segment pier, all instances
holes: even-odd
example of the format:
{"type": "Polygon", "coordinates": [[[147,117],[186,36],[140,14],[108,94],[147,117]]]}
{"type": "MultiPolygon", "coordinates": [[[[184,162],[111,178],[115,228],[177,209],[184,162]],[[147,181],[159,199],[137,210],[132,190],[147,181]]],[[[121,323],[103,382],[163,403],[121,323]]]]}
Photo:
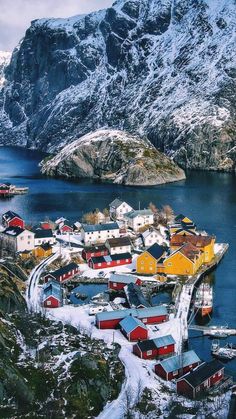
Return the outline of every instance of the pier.
{"type": "Polygon", "coordinates": [[[204,335],[214,336],[216,334],[224,334],[228,336],[232,336],[236,335],[236,329],[232,329],[227,327],[228,326],[209,326],[193,325],[189,325],[188,329],[191,330],[203,332],[204,335]]]}
{"type": "Polygon", "coordinates": [[[176,293],[176,299],[175,303],[176,309],[176,313],[175,317],[180,319],[182,332],[183,341],[188,341],[188,333],[189,323],[191,323],[192,318],[190,318],[190,322],[188,323],[190,308],[195,286],[196,286],[201,279],[208,273],[215,269],[222,259],[227,251],[229,246],[226,242],[222,244],[218,245],[219,249],[211,263],[202,266],[196,275],[189,277],[183,285],[179,285],[178,290],[176,293]]]}

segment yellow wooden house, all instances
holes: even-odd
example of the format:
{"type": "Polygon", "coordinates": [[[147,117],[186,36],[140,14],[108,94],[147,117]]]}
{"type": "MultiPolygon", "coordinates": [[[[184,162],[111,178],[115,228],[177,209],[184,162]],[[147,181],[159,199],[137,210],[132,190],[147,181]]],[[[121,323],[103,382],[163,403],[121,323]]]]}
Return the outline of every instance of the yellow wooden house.
{"type": "Polygon", "coordinates": [[[194,275],[203,264],[204,260],[203,252],[195,247],[190,243],[186,243],[180,248],[176,250],[169,255],[162,261],[158,265],[157,272],[169,275],[186,275],[190,276],[194,275]]]}
{"type": "Polygon", "coordinates": [[[215,255],[214,248],[215,241],[215,237],[214,236],[190,235],[181,235],[177,234],[173,236],[172,235],[170,242],[170,246],[172,250],[175,250],[179,248],[184,244],[186,243],[190,243],[194,246],[199,250],[203,252],[204,259],[204,263],[208,263],[211,262],[215,255]]]}
{"type": "Polygon", "coordinates": [[[196,226],[192,220],[188,217],[182,214],[179,214],[179,215],[175,217],[175,219],[174,223],[169,226],[169,230],[171,235],[176,234],[184,234],[189,235],[196,234],[196,226]]]}
{"type": "Polygon", "coordinates": [[[148,274],[152,274],[152,275],[157,273],[157,266],[159,261],[166,253],[166,248],[155,243],[149,248],[137,257],[136,264],[136,269],[137,273],[146,275],[148,274]]]}
{"type": "Polygon", "coordinates": [[[46,243],[43,244],[38,246],[33,249],[33,253],[35,257],[40,258],[44,258],[49,257],[52,253],[52,246],[50,244],[46,243]]]}

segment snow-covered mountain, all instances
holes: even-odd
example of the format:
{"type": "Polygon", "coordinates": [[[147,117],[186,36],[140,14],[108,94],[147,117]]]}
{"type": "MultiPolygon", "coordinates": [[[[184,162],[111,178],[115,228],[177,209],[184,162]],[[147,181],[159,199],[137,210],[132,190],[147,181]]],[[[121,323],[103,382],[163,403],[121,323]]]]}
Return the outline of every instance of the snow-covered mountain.
{"type": "Polygon", "coordinates": [[[117,0],[110,9],[67,19],[42,19],[33,21],[23,40],[14,53],[6,74],[7,83],[4,92],[4,106],[0,118],[0,143],[10,142],[54,152],[75,139],[98,128],[116,128],[147,136],[154,145],[185,167],[231,170],[235,168],[236,151],[235,138],[235,85],[236,75],[235,40],[236,7],[235,0],[117,0]]]}
{"type": "Polygon", "coordinates": [[[99,130],[86,135],[65,146],[58,154],[51,158],[46,157],[46,161],[42,162],[42,173],[51,176],[79,179],[77,178],[89,178],[106,180],[115,183],[129,185],[154,185],[177,181],[185,179],[184,171],[177,166],[173,161],[160,152],[148,141],[122,131],[114,130],[99,130]]]}
{"type": "Polygon", "coordinates": [[[0,51],[0,90],[4,84],[5,78],[4,74],[6,66],[10,63],[11,55],[11,53],[9,52],[4,51],[0,51]]]}

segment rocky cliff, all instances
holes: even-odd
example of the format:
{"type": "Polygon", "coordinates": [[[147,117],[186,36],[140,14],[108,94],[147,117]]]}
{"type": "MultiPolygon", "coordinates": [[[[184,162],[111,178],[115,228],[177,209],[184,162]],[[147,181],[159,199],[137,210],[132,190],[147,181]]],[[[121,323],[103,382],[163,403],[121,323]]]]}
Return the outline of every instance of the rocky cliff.
{"type": "Polygon", "coordinates": [[[235,90],[236,70],[235,47],[235,28],[236,10],[234,0],[117,0],[109,9],[87,15],[66,19],[44,19],[33,21],[22,42],[13,53],[11,64],[7,69],[0,120],[0,142],[39,148],[51,152],[59,150],[65,145],[87,133],[103,127],[121,129],[147,137],[160,150],[171,156],[184,167],[210,169],[234,170],[236,149],[235,140],[235,90]]]}
{"type": "Polygon", "coordinates": [[[42,164],[42,173],[51,176],[56,176],[68,178],[89,178],[106,180],[116,183],[130,185],[153,185],[180,180],[185,178],[184,171],[181,169],[167,157],[155,149],[155,147],[148,141],[122,131],[112,130],[99,130],[93,133],[88,134],[66,146],[55,156],[51,158],[47,158],[42,164]]]}

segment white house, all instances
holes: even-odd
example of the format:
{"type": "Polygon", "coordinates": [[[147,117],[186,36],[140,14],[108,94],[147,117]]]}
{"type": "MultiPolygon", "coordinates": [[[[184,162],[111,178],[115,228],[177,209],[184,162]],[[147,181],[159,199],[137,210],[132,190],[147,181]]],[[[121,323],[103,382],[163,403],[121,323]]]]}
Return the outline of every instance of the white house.
{"type": "Polygon", "coordinates": [[[153,212],[149,209],[145,209],[143,210],[134,210],[124,214],[124,219],[126,226],[131,228],[135,231],[139,231],[140,228],[146,225],[153,225],[154,221],[154,216],[153,212]]]}
{"type": "Polygon", "coordinates": [[[42,244],[48,243],[52,245],[55,244],[56,240],[55,237],[54,237],[51,229],[37,229],[35,230],[34,231],[35,235],[34,238],[35,242],[35,246],[38,246],[42,244]]]}
{"type": "Polygon", "coordinates": [[[106,240],[105,245],[109,251],[110,255],[126,253],[131,253],[131,243],[129,237],[118,237],[120,238],[116,238],[108,239],[106,240]]]}
{"type": "Polygon", "coordinates": [[[92,225],[88,225],[82,224],[81,233],[81,238],[85,245],[85,246],[90,245],[94,243],[105,243],[107,239],[114,238],[118,238],[120,235],[118,223],[114,222],[112,223],[98,224],[92,225]]]}
{"type": "Polygon", "coordinates": [[[28,230],[20,228],[21,227],[9,227],[0,233],[0,245],[5,252],[13,254],[19,252],[28,251],[33,250],[35,246],[34,241],[34,233],[28,230]]]}
{"type": "Polygon", "coordinates": [[[110,217],[113,219],[122,219],[124,218],[124,214],[133,210],[133,209],[129,204],[124,201],[122,201],[119,199],[115,199],[115,200],[111,202],[109,206],[110,210],[110,217]]]}
{"type": "Polygon", "coordinates": [[[150,228],[141,234],[144,247],[149,247],[156,243],[161,244],[162,244],[163,240],[163,238],[159,232],[153,228],[150,228]]]}

